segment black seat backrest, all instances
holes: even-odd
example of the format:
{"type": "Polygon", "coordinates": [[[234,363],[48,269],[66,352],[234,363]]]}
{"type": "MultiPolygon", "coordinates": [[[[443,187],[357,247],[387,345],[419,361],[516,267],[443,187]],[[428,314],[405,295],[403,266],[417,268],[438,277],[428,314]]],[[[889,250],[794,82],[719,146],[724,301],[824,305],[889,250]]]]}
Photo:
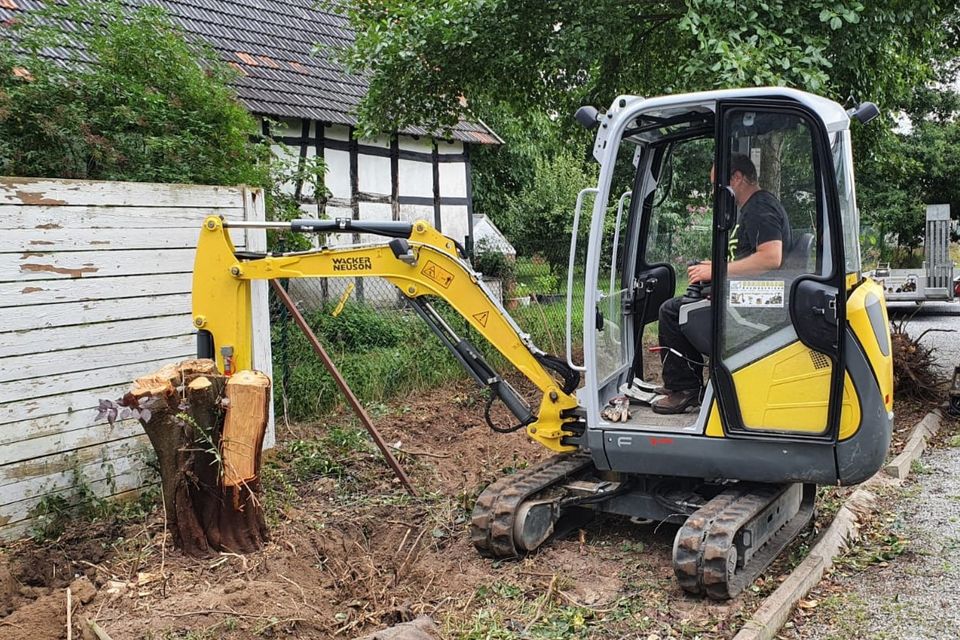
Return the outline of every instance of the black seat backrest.
{"type": "Polygon", "coordinates": [[[813,255],[815,244],[815,239],[812,233],[807,232],[799,235],[788,252],[783,261],[781,269],[795,270],[796,271],[807,272],[810,259],[813,255]]]}

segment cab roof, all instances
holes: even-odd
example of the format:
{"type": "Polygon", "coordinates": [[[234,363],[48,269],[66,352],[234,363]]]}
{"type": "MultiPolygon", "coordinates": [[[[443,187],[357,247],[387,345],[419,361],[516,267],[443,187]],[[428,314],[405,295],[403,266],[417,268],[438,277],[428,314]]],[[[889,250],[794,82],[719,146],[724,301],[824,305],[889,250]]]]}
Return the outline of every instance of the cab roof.
{"type": "Polygon", "coordinates": [[[636,96],[620,96],[613,103],[608,113],[612,115],[620,111],[628,110],[635,115],[650,115],[666,117],[684,112],[707,111],[715,111],[717,101],[768,98],[793,100],[812,110],[823,123],[828,132],[841,131],[849,128],[850,117],[841,105],[829,99],[799,90],[782,87],[756,87],[752,88],[719,90],[669,95],[651,98],[644,98],[636,96]]]}

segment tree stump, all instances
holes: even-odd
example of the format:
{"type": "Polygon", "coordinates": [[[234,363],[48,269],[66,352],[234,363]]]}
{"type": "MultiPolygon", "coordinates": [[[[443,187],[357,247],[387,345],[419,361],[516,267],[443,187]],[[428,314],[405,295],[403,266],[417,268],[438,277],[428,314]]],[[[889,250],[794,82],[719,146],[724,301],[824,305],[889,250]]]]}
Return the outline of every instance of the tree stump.
{"type": "Polygon", "coordinates": [[[123,401],[124,405],[140,409],[140,420],[158,457],[166,519],[176,547],[191,555],[202,556],[221,551],[247,553],[261,549],[268,536],[261,503],[259,475],[262,443],[267,425],[270,381],[263,373],[244,370],[229,378],[220,374],[211,360],[188,360],[177,364],[170,364],[149,375],[138,378],[123,401]]]}

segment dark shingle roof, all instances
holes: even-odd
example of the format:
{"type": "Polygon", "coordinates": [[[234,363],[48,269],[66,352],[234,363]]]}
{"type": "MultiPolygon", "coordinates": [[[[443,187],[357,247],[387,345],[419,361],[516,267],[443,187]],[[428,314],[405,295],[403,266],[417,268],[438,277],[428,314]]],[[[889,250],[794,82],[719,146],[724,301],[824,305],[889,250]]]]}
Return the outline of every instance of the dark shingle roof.
{"type": "MultiPolygon", "coordinates": [[[[355,108],[366,93],[367,83],[362,76],[346,73],[341,66],[321,54],[313,55],[314,45],[341,47],[353,41],[353,32],[346,18],[315,6],[317,0],[125,0],[128,5],[159,5],[168,12],[172,20],[189,34],[201,37],[217,51],[223,61],[233,66],[241,73],[234,85],[239,98],[251,112],[276,117],[308,118],[331,123],[356,125],[355,108]]],[[[455,139],[470,143],[495,144],[502,142],[496,134],[482,123],[476,124],[462,121],[453,127],[451,134],[455,139]]],[[[19,11],[29,11],[42,7],[42,0],[0,0],[0,22],[15,17],[19,11]]],[[[57,58],[86,58],[66,48],[57,48],[53,53],[57,58]]],[[[430,132],[423,128],[413,127],[403,133],[428,136],[430,132]]]]}

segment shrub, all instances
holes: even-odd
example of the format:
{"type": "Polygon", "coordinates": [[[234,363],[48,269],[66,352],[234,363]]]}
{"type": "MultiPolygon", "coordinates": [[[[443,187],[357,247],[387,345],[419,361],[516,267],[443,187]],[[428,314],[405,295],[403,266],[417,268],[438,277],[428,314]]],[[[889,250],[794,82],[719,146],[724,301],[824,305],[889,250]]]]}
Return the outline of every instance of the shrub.
{"type": "Polygon", "coordinates": [[[494,248],[488,240],[484,238],[476,243],[474,255],[472,261],[474,269],[488,277],[501,279],[508,288],[516,280],[516,269],[515,260],[494,248]]]}
{"type": "Polygon", "coordinates": [[[7,27],[11,37],[0,38],[0,175],[218,184],[262,184],[267,180],[257,160],[265,155],[266,146],[250,145],[249,135],[256,130],[253,119],[238,102],[228,84],[235,74],[209,48],[188,40],[157,6],[130,10],[115,2],[71,2],[31,12],[7,27]],[[68,32],[72,43],[94,59],[92,63],[60,63],[43,55],[47,47],[63,47],[64,32],[68,32]]]}

